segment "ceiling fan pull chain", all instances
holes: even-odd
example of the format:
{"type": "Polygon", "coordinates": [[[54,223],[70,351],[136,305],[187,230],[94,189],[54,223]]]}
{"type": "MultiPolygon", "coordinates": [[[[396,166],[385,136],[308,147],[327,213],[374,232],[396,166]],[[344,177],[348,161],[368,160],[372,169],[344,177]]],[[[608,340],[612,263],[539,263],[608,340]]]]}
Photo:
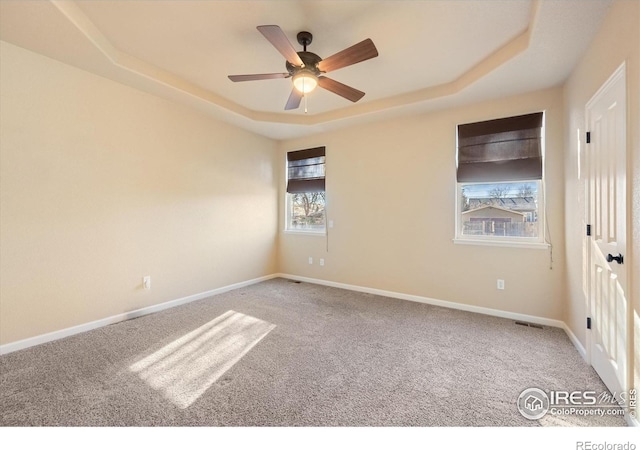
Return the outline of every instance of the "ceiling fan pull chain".
{"type": "Polygon", "coordinates": [[[304,101],[305,105],[304,109],[304,113],[307,114],[308,111],[307,106],[307,96],[305,93],[304,97],[304,101]]]}

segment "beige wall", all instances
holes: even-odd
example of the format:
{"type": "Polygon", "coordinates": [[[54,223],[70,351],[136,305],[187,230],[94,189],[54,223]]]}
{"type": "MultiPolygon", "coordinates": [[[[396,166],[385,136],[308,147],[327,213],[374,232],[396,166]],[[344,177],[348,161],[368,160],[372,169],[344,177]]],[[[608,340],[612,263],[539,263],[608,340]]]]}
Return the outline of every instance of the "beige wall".
{"type": "Polygon", "coordinates": [[[554,319],[563,318],[563,230],[564,224],[563,201],[563,113],[562,92],[559,88],[450,110],[367,125],[281,143],[280,161],[283,168],[286,151],[325,145],[327,150],[327,198],[328,218],[335,222],[327,241],[322,237],[284,233],[284,172],[281,177],[280,243],[279,268],[284,273],[385,290],[554,319]],[[546,170],[548,215],[554,252],[554,270],[550,270],[550,254],[547,250],[463,245],[453,244],[455,212],[455,145],[457,124],[526,113],[547,110],[546,170]],[[325,259],[325,267],[308,264],[308,256],[325,259]],[[506,288],[503,292],[496,289],[497,278],[505,279],[506,288]]]}
{"type": "Polygon", "coordinates": [[[640,266],[640,31],[640,2],[633,0],[623,0],[615,2],[593,42],[567,82],[564,91],[567,129],[566,140],[565,174],[567,262],[567,309],[565,321],[582,343],[586,345],[585,318],[587,314],[586,298],[583,288],[583,250],[585,207],[584,181],[578,179],[578,147],[584,148],[585,114],[585,105],[598,89],[621,64],[626,61],[626,71],[628,103],[627,107],[628,179],[629,190],[628,209],[630,213],[628,220],[630,236],[625,262],[629,276],[628,298],[632,304],[635,317],[635,345],[633,350],[635,369],[635,387],[640,386],[640,294],[640,280],[637,276],[640,266]],[[578,129],[580,133],[580,142],[578,138],[578,129]]]}
{"type": "Polygon", "coordinates": [[[276,261],[278,170],[274,169],[275,142],[218,122],[187,108],[138,91],[2,42],[0,126],[1,130],[0,340],[3,344],[274,273],[276,261]],[[143,275],[151,275],[153,289],[146,291],[140,287],[143,275]]]}

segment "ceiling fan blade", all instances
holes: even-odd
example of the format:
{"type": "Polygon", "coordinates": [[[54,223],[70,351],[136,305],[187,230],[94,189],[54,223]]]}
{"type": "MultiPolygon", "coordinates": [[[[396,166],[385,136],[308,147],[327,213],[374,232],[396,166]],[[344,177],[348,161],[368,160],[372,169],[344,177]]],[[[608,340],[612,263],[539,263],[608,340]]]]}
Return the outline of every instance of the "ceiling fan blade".
{"type": "Polygon", "coordinates": [[[286,78],[291,75],[288,73],[271,73],[269,74],[258,74],[236,75],[229,75],[228,77],[231,81],[236,82],[249,81],[258,80],[273,79],[286,78]]]}
{"type": "Polygon", "coordinates": [[[378,51],[370,38],[363,41],[324,59],[318,63],[318,69],[322,72],[329,72],[379,56],[378,55],[378,51]]]}
{"type": "Polygon", "coordinates": [[[365,93],[356,89],[326,77],[321,76],[317,78],[319,86],[327,90],[343,97],[353,102],[357,102],[359,100],[365,95],[365,93]]]}
{"type": "Polygon", "coordinates": [[[280,27],[276,25],[265,25],[256,27],[264,36],[285,58],[288,62],[295,66],[300,66],[304,65],[300,57],[280,27]]]}
{"type": "Polygon", "coordinates": [[[298,91],[297,89],[293,88],[285,107],[285,110],[291,110],[296,109],[299,107],[303,94],[298,91]]]}

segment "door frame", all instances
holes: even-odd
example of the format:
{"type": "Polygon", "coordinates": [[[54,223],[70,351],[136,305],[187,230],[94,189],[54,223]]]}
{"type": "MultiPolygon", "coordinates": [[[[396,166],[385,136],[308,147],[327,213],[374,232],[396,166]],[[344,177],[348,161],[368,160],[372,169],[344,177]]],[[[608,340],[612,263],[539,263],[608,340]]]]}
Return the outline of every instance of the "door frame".
{"type": "MultiPolygon", "coordinates": [[[[631,212],[631,186],[632,174],[630,170],[631,165],[629,126],[629,102],[628,96],[629,88],[626,73],[626,61],[623,61],[602,85],[597,90],[585,105],[585,130],[589,132],[590,124],[589,109],[599,98],[605,92],[615,83],[622,79],[625,91],[625,154],[626,158],[624,171],[626,175],[625,192],[625,224],[626,254],[630,253],[632,217],[631,212]]],[[[624,290],[627,295],[626,333],[625,337],[627,362],[625,370],[626,385],[623,389],[631,389],[633,385],[634,346],[633,337],[633,305],[629,294],[632,281],[632,271],[627,264],[624,290]]],[[[584,320],[591,316],[593,301],[591,277],[592,240],[594,236],[590,236],[583,241],[586,248],[586,270],[584,274],[587,291],[586,308],[584,320]]],[[[591,213],[590,167],[591,162],[588,152],[585,152],[585,186],[585,208],[584,212],[585,224],[589,224],[591,220],[591,213]]],[[[592,330],[587,330],[585,354],[587,363],[592,366],[592,350],[593,339],[592,330]]],[[[627,258],[624,263],[631,262],[631,258],[627,258]]]]}

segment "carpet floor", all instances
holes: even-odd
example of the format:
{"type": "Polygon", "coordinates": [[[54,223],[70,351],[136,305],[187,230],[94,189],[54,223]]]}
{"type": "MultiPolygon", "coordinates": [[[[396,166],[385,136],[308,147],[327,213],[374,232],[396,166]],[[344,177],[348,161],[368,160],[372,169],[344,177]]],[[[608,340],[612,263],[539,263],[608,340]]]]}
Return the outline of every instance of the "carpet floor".
{"type": "Polygon", "coordinates": [[[517,411],[516,401],[523,389],[607,391],[593,369],[583,361],[562,329],[547,327],[543,329],[519,326],[510,320],[323,286],[274,279],[143,317],[102,328],[0,357],[0,426],[494,426],[625,426],[623,417],[569,416],[527,420],[517,411]]]}

